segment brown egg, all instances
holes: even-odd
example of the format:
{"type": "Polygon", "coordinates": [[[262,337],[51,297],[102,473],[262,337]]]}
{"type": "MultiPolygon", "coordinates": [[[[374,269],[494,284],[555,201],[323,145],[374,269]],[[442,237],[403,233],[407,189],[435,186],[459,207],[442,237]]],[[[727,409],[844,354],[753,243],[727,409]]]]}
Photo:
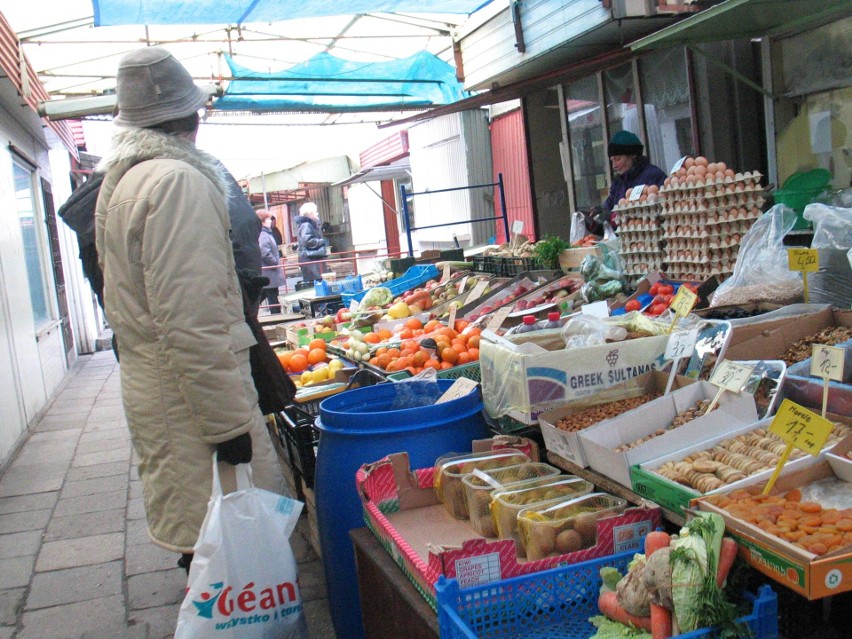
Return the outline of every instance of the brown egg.
{"type": "Polygon", "coordinates": [[[703,156],[697,156],[695,159],[695,164],[698,165],[702,165],[706,167],[708,164],[708,159],[703,156]]]}
{"type": "Polygon", "coordinates": [[[659,186],[652,184],[647,187],[646,190],[648,194],[658,193],[659,191],[659,186]]]}
{"type": "Polygon", "coordinates": [[[715,174],[715,173],[717,169],[717,165],[714,161],[713,163],[708,163],[707,165],[707,169],[708,173],[715,174]]]}
{"type": "Polygon", "coordinates": [[[670,186],[672,178],[670,177],[666,177],[664,181],[664,182],[663,186],[666,187],[670,186]]]}
{"type": "Polygon", "coordinates": [[[683,166],[688,169],[693,167],[695,164],[695,159],[691,157],[687,157],[684,161],[683,166]]]}
{"type": "Polygon", "coordinates": [[[716,165],[716,170],[718,171],[722,171],[722,172],[726,171],[728,167],[727,166],[724,162],[718,162],[716,165]]]}
{"type": "Polygon", "coordinates": [[[706,175],[707,173],[707,167],[704,165],[695,165],[695,174],[702,177],[706,175]]]}
{"type": "Polygon", "coordinates": [[[724,168],[725,175],[734,178],[736,177],[736,173],[731,169],[730,168],[726,168],[725,170],[724,168]]]}

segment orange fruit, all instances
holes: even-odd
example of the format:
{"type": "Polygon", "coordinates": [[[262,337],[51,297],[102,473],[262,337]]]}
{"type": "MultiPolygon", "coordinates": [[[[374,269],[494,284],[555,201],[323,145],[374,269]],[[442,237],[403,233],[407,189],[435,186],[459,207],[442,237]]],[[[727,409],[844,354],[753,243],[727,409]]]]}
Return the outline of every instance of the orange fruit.
{"type": "Polygon", "coordinates": [[[419,329],[423,329],[423,324],[418,318],[414,317],[409,317],[404,323],[406,328],[414,330],[419,329]]]}
{"type": "Polygon", "coordinates": [[[467,320],[461,319],[457,319],[453,328],[458,332],[461,332],[471,324],[467,320]]]}
{"type": "Polygon", "coordinates": [[[469,348],[473,348],[478,349],[480,342],[480,337],[477,333],[476,335],[471,335],[469,336],[467,344],[469,348]]]}
{"type": "Polygon", "coordinates": [[[460,365],[470,363],[471,359],[468,353],[464,352],[459,354],[457,362],[459,366],[460,365]]]}
{"type": "Polygon", "coordinates": [[[443,325],[439,320],[433,319],[428,321],[424,327],[423,327],[426,333],[429,333],[439,328],[443,327],[443,325]]]}
{"type": "Polygon", "coordinates": [[[415,353],[412,359],[414,366],[419,367],[424,366],[425,362],[429,359],[428,355],[423,349],[415,353]]]}
{"type": "Polygon", "coordinates": [[[387,346],[382,346],[378,348],[377,348],[374,355],[379,356],[385,354],[387,354],[389,350],[387,346]]]}
{"type": "Polygon", "coordinates": [[[472,326],[466,330],[466,334],[470,337],[471,336],[477,335],[477,336],[481,334],[482,330],[480,327],[472,326]]]}
{"type": "Polygon", "coordinates": [[[392,359],[396,358],[400,356],[400,350],[394,347],[390,347],[392,348],[388,348],[386,352],[391,358],[392,359]]]}
{"type": "Polygon", "coordinates": [[[437,360],[429,358],[425,361],[422,368],[431,368],[435,370],[441,370],[441,364],[437,360]]]}
{"type": "Polygon", "coordinates": [[[387,353],[379,355],[374,359],[376,360],[374,365],[378,366],[379,368],[386,369],[392,360],[390,356],[387,353]]]}
{"type": "Polygon", "coordinates": [[[479,359],[479,349],[475,348],[472,348],[468,349],[467,353],[471,361],[478,361],[479,359]]]}
{"type": "Polygon", "coordinates": [[[445,370],[451,368],[452,368],[452,364],[446,361],[440,363],[441,370],[445,370]]]}
{"type": "Polygon", "coordinates": [[[399,336],[401,340],[409,340],[413,337],[413,333],[411,329],[409,328],[403,328],[403,329],[399,331],[399,336]]]}
{"type": "Polygon", "coordinates": [[[279,361],[285,370],[289,370],[290,360],[293,354],[292,351],[286,351],[279,354],[278,353],[278,357],[279,361]]]}
{"type": "Polygon", "coordinates": [[[369,332],[364,335],[364,340],[366,343],[375,344],[380,342],[381,338],[375,332],[369,332]]]}
{"type": "Polygon", "coordinates": [[[302,355],[306,358],[307,358],[309,351],[306,347],[301,347],[293,351],[293,355],[302,355]]]}
{"type": "Polygon", "coordinates": [[[459,353],[450,347],[446,347],[440,351],[440,356],[442,361],[451,364],[451,365],[457,362],[459,353]]]}
{"type": "Polygon", "coordinates": [[[322,349],[324,352],[327,348],[327,344],[324,340],[317,338],[310,340],[308,347],[309,351],[316,349],[322,349]]]}
{"type": "Polygon", "coordinates": [[[368,361],[369,364],[374,366],[378,366],[377,359],[376,357],[372,357],[374,358],[370,358],[368,361]]]}
{"type": "Polygon", "coordinates": [[[448,327],[444,327],[436,330],[437,334],[445,335],[451,339],[454,339],[457,335],[456,331],[448,327]]]}
{"type": "Polygon", "coordinates": [[[306,356],[298,353],[294,353],[290,359],[290,371],[296,373],[300,373],[306,370],[308,366],[308,360],[306,356]]]}
{"type": "Polygon", "coordinates": [[[390,330],[386,329],[382,329],[377,332],[377,334],[380,338],[381,341],[386,341],[390,339],[393,335],[393,334],[390,330]]]}
{"type": "Polygon", "coordinates": [[[307,358],[308,364],[313,365],[326,361],[326,350],[323,348],[315,348],[310,350],[307,358]]]}

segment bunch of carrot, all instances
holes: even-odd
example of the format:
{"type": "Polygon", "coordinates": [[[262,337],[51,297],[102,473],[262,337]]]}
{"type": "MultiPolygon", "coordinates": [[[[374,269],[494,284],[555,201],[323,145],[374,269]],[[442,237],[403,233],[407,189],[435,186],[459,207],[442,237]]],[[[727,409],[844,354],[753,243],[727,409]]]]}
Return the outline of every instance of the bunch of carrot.
{"type": "MultiPolygon", "coordinates": [[[[615,590],[605,590],[599,595],[598,604],[600,612],[611,620],[627,625],[643,629],[651,633],[653,639],[670,639],[674,634],[673,614],[670,609],[652,602],[650,608],[650,616],[646,617],[634,615],[626,611],[619,601],[615,590]]],[[[738,547],[736,542],[729,537],[724,537],[722,543],[716,576],[717,587],[721,589],[724,585],[737,554],[738,547]]],[[[645,552],[646,560],[652,556],[655,552],[669,546],[672,540],[671,535],[662,531],[655,531],[648,534],[645,539],[645,552]]]]}
{"type": "Polygon", "coordinates": [[[600,237],[592,234],[587,234],[578,242],[572,243],[571,246],[573,248],[592,247],[600,242],[600,237]]]}

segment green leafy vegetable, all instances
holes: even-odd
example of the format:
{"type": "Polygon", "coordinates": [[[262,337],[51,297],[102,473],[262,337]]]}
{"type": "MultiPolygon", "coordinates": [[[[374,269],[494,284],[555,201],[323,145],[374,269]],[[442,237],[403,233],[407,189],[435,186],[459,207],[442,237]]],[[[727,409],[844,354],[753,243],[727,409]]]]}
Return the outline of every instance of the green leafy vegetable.
{"type": "Polygon", "coordinates": [[[554,269],[559,267],[559,257],[562,251],[570,247],[570,243],[558,236],[550,234],[545,234],[542,239],[535,243],[534,250],[535,255],[545,268],[552,268],[554,269]]]}
{"type": "Polygon", "coordinates": [[[620,623],[612,620],[602,615],[590,617],[589,621],[597,628],[597,632],[589,639],[651,639],[652,635],[647,631],[620,623]]]}
{"type": "Polygon", "coordinates": [[[621,573],[614,567],[607,566],[600,569],[599,573],[602,579],[601,592],[608,591],[615,591],[617,583],[622,579],[621,573]]]}

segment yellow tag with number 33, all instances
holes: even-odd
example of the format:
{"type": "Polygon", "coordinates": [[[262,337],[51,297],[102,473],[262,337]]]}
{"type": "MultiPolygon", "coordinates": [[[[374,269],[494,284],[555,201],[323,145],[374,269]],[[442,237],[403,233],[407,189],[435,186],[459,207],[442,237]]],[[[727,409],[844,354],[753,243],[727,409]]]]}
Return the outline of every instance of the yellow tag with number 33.
{"type": "Polygon", "coordinates": [[[834,426],[832,422],[809,410],[785,398],[779,408],[770,426],[769,431],[776,434],[788,443],[812,455],[816,456],[822,449],[834,426]]]}

